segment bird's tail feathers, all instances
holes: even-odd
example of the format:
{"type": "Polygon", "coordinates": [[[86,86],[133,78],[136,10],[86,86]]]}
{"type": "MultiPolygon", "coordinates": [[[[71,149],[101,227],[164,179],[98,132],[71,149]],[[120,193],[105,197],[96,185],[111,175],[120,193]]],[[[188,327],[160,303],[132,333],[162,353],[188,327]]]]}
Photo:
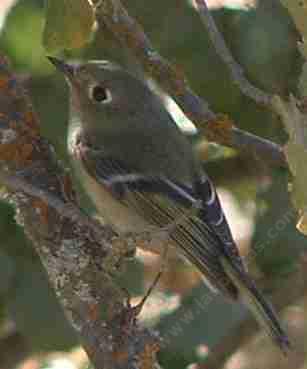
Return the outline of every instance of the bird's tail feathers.
{"type": "Polygon", "coordinates": [[[280,323],[272,307],[257,288],[252,280],[245,271],[238,267],[225,256],[221,258],[221,260],[226,272],[239,291],[239,295],[250,310],[259,324],[278,346],[284,354],[287,354],[290,348],[290,343],[287,335],[280,323]]]}

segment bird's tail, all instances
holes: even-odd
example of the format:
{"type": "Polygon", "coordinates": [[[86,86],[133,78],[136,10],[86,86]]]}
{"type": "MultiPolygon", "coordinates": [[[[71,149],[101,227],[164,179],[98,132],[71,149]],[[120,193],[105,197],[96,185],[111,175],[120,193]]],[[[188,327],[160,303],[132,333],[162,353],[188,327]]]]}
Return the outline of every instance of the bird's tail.
{"type": "Polygon", "coordinates": [[[245,271],[238,267],[226,257],[222,257],[221,261],[227,274],[238,289],[239,295],[250,310],[260,325],[278,346],[284,354],[287,354],[290,348],[290,342],[286,333],[282,327],[272,307],[260,292],[253,281],[245,271]]]}

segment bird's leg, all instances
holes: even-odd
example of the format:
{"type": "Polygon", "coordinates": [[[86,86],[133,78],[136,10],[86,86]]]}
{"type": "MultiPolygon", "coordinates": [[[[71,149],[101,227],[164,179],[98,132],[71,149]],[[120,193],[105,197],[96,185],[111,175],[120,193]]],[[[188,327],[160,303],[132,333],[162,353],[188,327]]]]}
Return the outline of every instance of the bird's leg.
{"type": "Polygon", "coordinates": [[[162,261],[157,274],[141,301],[136,305],[132,307],[130,303],[130,297],[127,298],[128,305],[133,311],[135,316],[139,315],[145,303],[152,292],[157,285],[164,271],[167,264],[167,256],[169,247],[168,241],[172,232],[174,232],[177,227],[183,223],[189,218],[197,215],[198,212],[202,205],[201,201],[195,201],[192,206],[188,209],[176,219],[165,226],[161,229],[151,227],[143,232],[136,234],[137,239],[138,237],[144,243],[144,239],[150,242],[157,242],[157,240],[161,242],[163,246],[163,251],[161,255],[162,261]]]}
{"type": "Polygon", "coordinates": [[[158,283],[165,269],[167,263],[168,245],[165,243],[163,246],[163,248],[162,261],[157,274],[147,291],[140,302],[136,305],[132,307],[135,312],[135,316],[139,315],[145,303],[158,283]]]}

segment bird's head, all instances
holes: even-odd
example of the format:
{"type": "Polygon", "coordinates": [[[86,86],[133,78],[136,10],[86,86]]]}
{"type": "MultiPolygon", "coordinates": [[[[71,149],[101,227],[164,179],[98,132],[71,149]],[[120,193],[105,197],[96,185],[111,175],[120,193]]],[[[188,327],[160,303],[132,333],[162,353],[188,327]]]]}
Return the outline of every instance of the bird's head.
{"type": "Polygon", "coordinates": [[[70,87],[71,95],[71,101],[75,115],[77,111],[82,123],[86,128],[95,130],[106,129],[104,130],[113,129],[115,124],[118,129],[123,129],[139,120],[142,112],[150,110],[150,106],[153,102],[152,93],[146,85],[116,64],[108,61],[90,61],[82,63],[76,62],[67,62],[50,56],[49,59],[56,68],[64,74],[70,87]]]}

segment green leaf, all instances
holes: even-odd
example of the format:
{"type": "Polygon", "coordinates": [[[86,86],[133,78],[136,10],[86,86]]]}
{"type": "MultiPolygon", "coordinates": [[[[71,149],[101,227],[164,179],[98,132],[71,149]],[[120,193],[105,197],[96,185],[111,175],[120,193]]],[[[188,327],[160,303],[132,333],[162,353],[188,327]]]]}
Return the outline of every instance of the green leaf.
{"type": "Polygon", "coordinates": [[[66,49],[75,49],[83,47],[90,39],[92,34],[95,20],[93,7],[89,2],[89,0],[47,0],[47,7],[46,22],[43,35],[43,42],[44,46],[48,52],[57,52],[66,49]]]}

